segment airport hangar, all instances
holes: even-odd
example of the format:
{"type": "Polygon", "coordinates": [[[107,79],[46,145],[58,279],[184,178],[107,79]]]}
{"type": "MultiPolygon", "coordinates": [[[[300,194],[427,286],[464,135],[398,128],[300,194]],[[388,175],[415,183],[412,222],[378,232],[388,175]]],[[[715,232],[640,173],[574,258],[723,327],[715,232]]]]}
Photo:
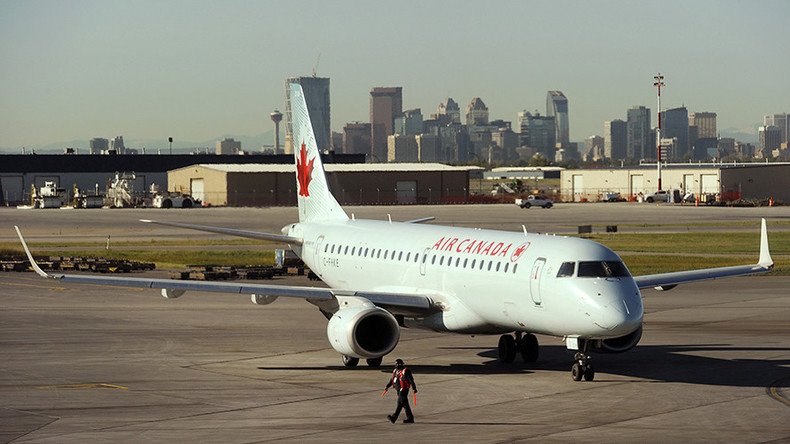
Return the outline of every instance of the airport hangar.
{"type": "MultiPolygon", "coordinates": [[[[334,163],[325,165],[328,183],[333,194],[341,205],[385,204],[464,203],[469,201],[469,175],[479,175],[483,169],[475,166],[452,166],[436,163],[417,163],[355,164],[334,163]]],[[[296,205],[295,164],[199,164],[168,171],[168,191],[187,193],[202,200],[205,205],[228,206],[267,206],[296,205]]]]}
{"type": "MultiPolygon", "coordinates": [[[[146,194],[151,184],[156,183],[162,189],[168,189],[168,171],[174,169],[196,164],[293,164],[293,155],[287,154],[274,155],[254,154],[241,155],[185,154],[162,155],[152,154],[116,155],[66,154],[0,154],[0,205],[14,205],[29,202],[31,186],[42,187],[45,181],[54,181],[69,192],[75,183],[81,190],[91,192],[98,186],[100,193],[106,192],[107,184],[115,176],[116,172],[134,172],[136,176],[134,187],[135,193],[146,194]]],[[[365,154],[343,154],[330,152],[321,156],[325,164],[338,163],[351,164],[365,162],[365,154]]]]}
{"type": "MultiPolygon", "coordinates": [[[[740,199],[765,200],[772,198],[777,201],[790,202],[790,163],[770,163],[662,164],[662,187],[666,190],[680,190],[681,194],[692,193],[696,196],[713,195],[720,195],[722,200],[728,201],[740,199]]],[[[596,201],[604,200],[606,196],[618,192],[622,198],[635,197],[640,193],[646,195],[654,193],[657,189],[657,170],[655,164],[620,168],[562,170],[561,175],[561,194],[564,202],[596,201]]]]}

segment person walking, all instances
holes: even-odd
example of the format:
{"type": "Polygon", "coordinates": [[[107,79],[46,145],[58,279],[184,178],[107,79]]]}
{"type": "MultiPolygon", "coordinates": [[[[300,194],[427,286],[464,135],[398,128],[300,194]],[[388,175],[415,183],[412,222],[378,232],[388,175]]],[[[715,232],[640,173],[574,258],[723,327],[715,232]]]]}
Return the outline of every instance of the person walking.
{"type": "Polygon", "coordinates": [[[382,395],[387,393],[388,389],[394,385],[397,393],[397,403],[395,413],[386,417],[394,424],[403,408],[406,414],[406,419],[402,422],[407,423],[414,423],[414,417],[409,405],[408,394],[412,387],[416,395],[417,391],[416,385],[412,373],[405,365],[403,360],[399,358],[395,360],[396,366],[388,383],[386,386],[382,395]]]}

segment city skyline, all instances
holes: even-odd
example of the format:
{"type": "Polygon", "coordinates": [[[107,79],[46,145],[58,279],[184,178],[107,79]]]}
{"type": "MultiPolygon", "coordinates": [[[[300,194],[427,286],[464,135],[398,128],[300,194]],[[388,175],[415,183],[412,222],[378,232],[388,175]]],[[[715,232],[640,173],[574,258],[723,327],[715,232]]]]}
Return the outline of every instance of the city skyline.
{"type": "Polygon", "coordinates": [[[658,71],[666,76],[662,110],[685,106],[691,112],[716,112],[719,132],[736,130],[755,135],[764,115],[787,112],[790,104],[790,87],[781,74],[790,71],[790,47],[781,30],[790,13],[790,2],[764,1],[759,8],[747,2],[665,2],[660,9],[647,2],[568,3],[508,2],[483,8],[440,1],[429,4],[406,2],[387,10],[387,20],[379,19],[376,8],[360,8],[357,2],[311,3],[186,2],[8,1],[0,3],[0,83],[0,148],[8,151],[69,140],[124,135],[132,139],[211,140],[226,134],[259,134],[274,130],[268,114],[284,107],[283,78],[311,75],[332,78],[332,131],[340,132],[346,123],[369,121],[369,90],[382,85],[403,87],[403,109],[433,110],[450,96],[462,105],[479,96],[490,110],[491,118],[515,121],[519,111],[543,110],[547,91],[560,90],[569,98],[570,140],[578,142],[603,133],[603,122],[625,118],[627,108],[641,105],[654,110],[653,76],[658,71]]]}

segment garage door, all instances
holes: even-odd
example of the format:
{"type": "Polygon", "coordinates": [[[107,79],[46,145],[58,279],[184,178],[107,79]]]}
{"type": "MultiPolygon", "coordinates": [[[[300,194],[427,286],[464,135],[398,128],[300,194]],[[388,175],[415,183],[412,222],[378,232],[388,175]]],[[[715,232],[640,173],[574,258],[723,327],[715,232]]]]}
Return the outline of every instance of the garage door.
{"type": "Polygon", "coordinates": [[[416,181],[399,181],[396,183],[397,197],[397,202],[400,204],[410,204],[416,202],[416,181]]]}
{"type": "Polygon", "coordinates": [[[719,193],[719,183],[717,175],[713,174],[701,174],[702,190],[702,194],[715,194],[719,193]]]}
{"type": "Polygon", "coordinates": [[[204,179],[190,179],[190,193],[192,197],[200,201],[204,201],[204,179]]]}
{"type": "Polygon", "coordinates": [[[584,191],[583,186],[583,175],[572,175],[572,186],[573,202],[577,202],[581,201],[582,195],[584,191]]]}
{"type": "Polygon", "coordinates": [[[641,192],[641,193],[645,194],[644,183],[644,175],[632,175],[630,178],[631,195],[636,195],[641,192]]]}
{"type": "Polygon", "coordinates": [[[694,184],[694,175],[692,174],[685,174],[683,177],[683,181],[684,191],[687,193],[695,193],[696,195],[696,192],[694,184]]]}

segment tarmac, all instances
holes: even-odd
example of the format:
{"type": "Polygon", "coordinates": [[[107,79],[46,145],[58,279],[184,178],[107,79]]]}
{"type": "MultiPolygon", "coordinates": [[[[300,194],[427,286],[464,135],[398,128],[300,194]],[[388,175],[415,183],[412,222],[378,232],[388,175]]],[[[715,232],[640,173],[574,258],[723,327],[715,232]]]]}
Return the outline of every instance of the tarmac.
{"type": "MultiPolygon", "coordinates": [[[[379,369],[344,367],[326,340],[326,320],[312,304],[284,297],[267,306],[255,306],[244,296],[191,292],[176,300],[165,300],[157,291],[93,286],[67,286],[26,273],[0,273],[0,442],[207,442],[240,443],[279,441],[318,442],[428,441],[445,442],[790,442],[790,277],[754,276],[687,284],[667,292],[643,290],[646,312],[643,338],[637,347],[623,354],[593,354],[597,374],[594,382],[573,382],[570,375],[572,356],[559,339],[540,336],[540,358],[536,364],[500,364],[496,359],[497,336],[465,336],[404,329],[399,345],[379,369]],[[395,409],[395,394],[380,397],[396,357],[402,357],[413,371],[418,387],[415,424],[389,423],[385,417],[395,409]]],[[[580,224],[621,224],[621,231],[684,230],[682,223],[720,222],[744,229],[742,222],[768,218],[770,233],[772,221],[790,220],[790,208],[704,208],[625,204],[589,204],[525,210],[504,206],[364,207],[348,209],[359,217],[401,220],[437,215],[436,223],[518,230],[572,232],[580,224]],[[666,218],[668,226],[653,226],[655,218],[666,218]]],[[[186,210],[0,210],[0,242],[16,241],[11,225],[19,224],[29,241],[164,238],[183,235],[198,240],[215,236],[137,223],[143,218],[276,231],[297,216],[294,208],[248,209],[217,208],[186,210]]],[[[274,280],[285,285],[319,285],[300,276],[274,280]]]]}

